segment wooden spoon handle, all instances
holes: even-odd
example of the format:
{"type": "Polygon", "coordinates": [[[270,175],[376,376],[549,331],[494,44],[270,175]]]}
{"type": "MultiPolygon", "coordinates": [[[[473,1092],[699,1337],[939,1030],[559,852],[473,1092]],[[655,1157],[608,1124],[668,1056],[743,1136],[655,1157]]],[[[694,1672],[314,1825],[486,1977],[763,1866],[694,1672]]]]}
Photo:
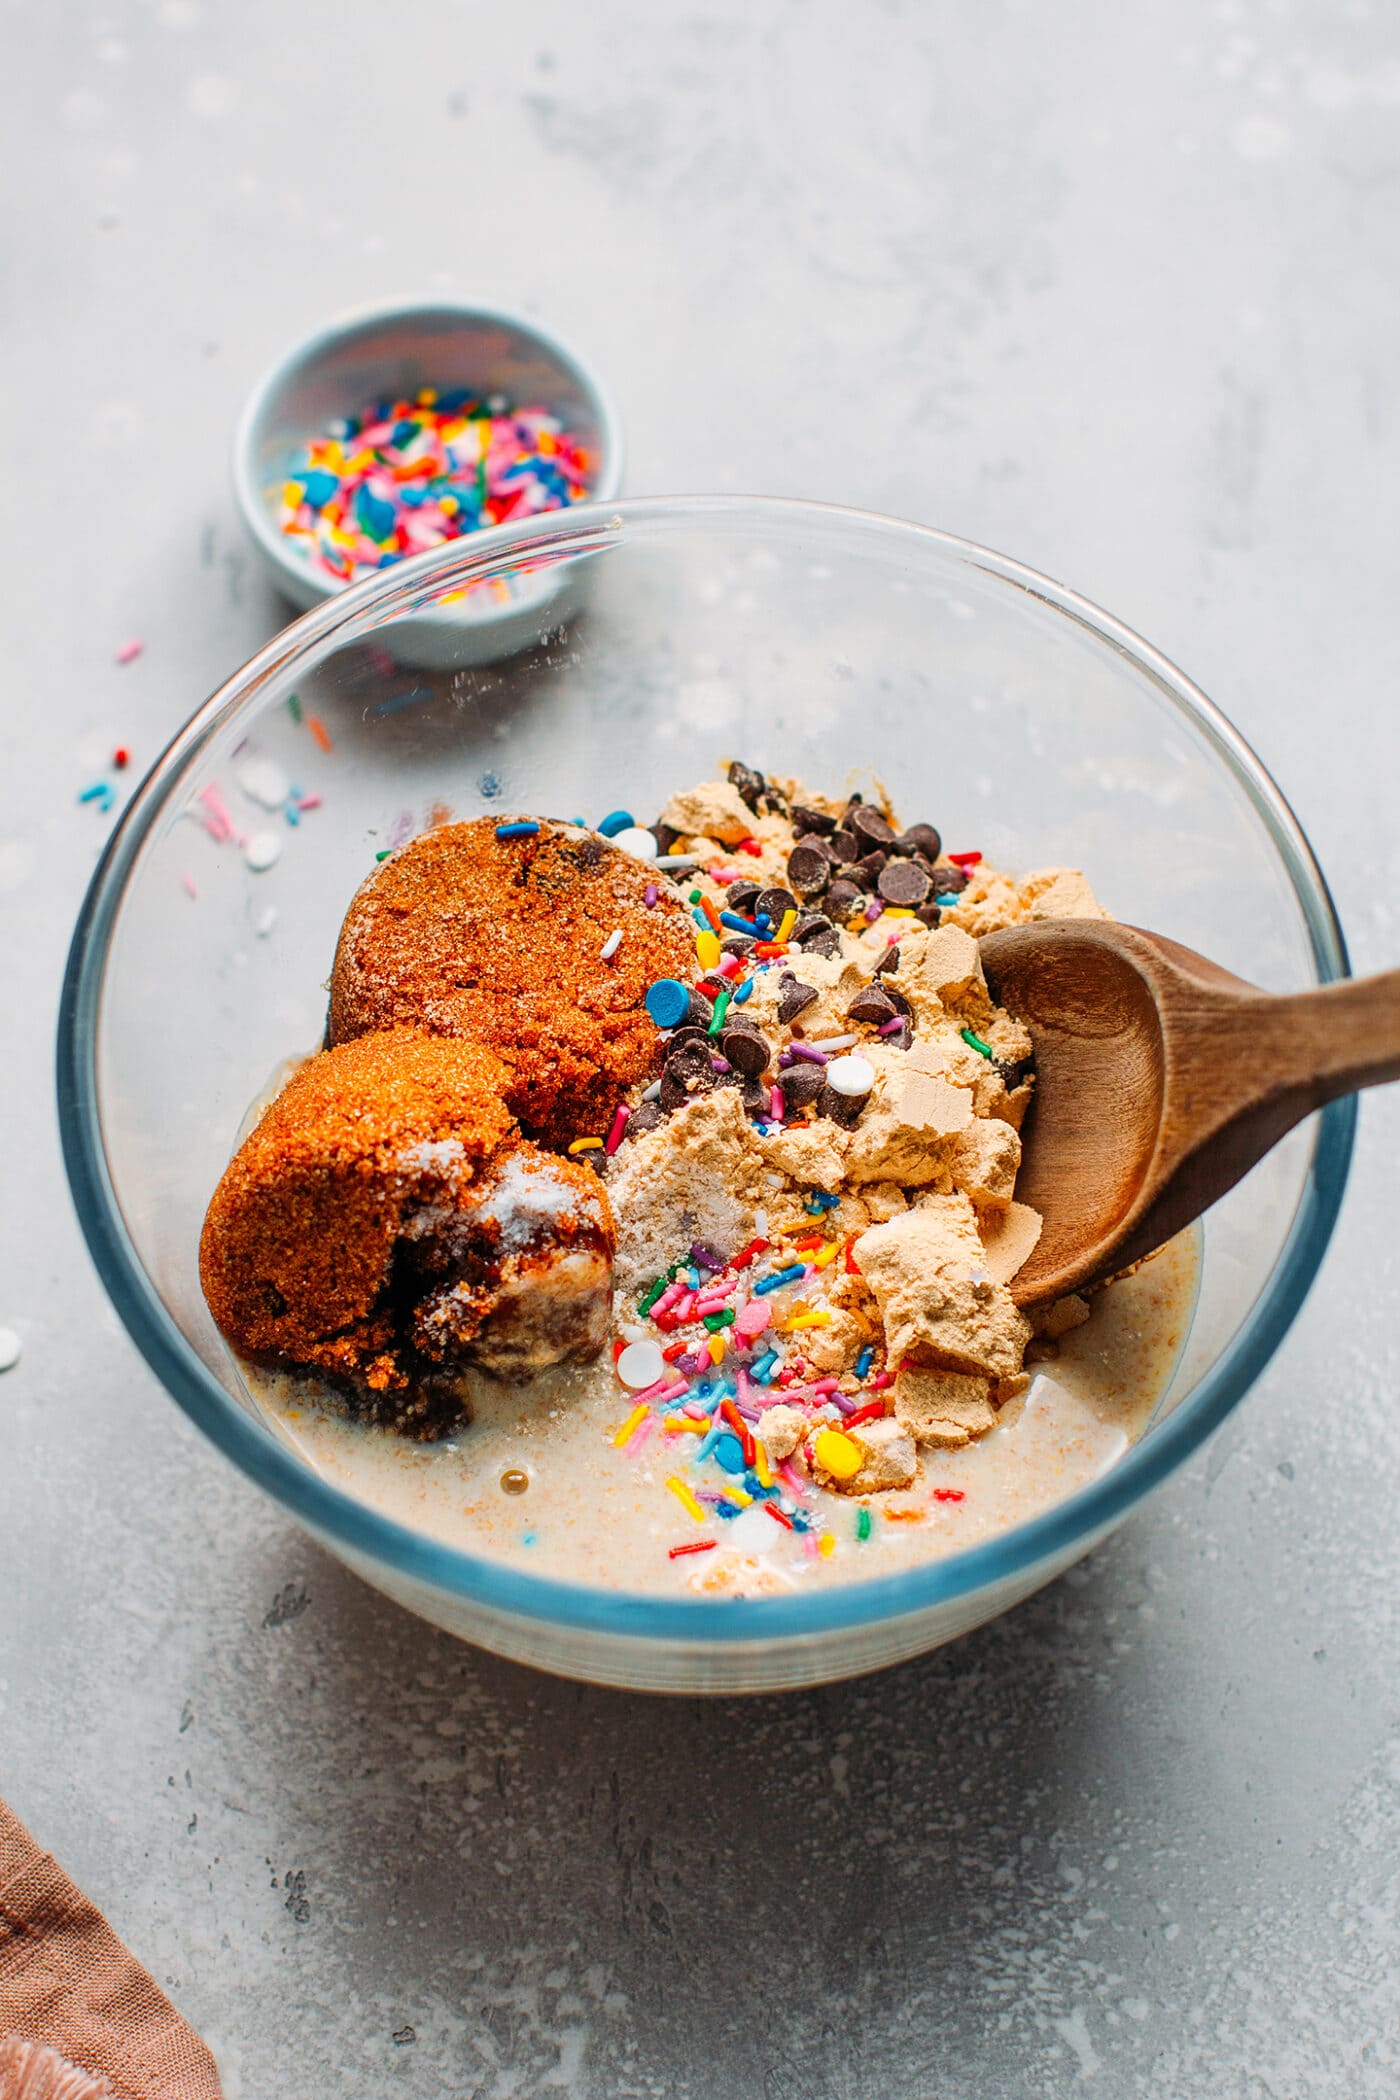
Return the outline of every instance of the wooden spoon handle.
{"type": "Polygon", "coordinates": [[[1256,1036],[1258,1095],[1295,1095],[1300,1116],[1339,1096],[1376,1084],[1400,1079],[1400,969],[1371,977],[1342,981],[1307,992],[1268,999],[1261,1012],[1267,1024],[1256,1036]]]}

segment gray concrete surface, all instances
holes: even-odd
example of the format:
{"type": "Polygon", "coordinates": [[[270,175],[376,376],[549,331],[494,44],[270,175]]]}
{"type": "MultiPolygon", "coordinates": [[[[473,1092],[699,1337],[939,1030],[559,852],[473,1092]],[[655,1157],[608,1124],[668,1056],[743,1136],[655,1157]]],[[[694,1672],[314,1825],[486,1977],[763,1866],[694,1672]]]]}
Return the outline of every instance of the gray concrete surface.
{"type": "Polygon", "coordinates": [[[610,371],[630,426],[633,491],[755,488],[845,499],[949,525],[1060,574],[1158,640],[1230,710],[1289,792],[1332,878],[1360,968],[1398,960],[1394,564],[1400,516],[1400,20],[1363,0],[1112,0],[564,6],[76,0],[3,11],[4,732],[0,774],[2,1322],[22,1332],[24,1362],[0,1381],[0,1786],[212,2039],[236,2100],[427,2095],[951,2100],[1151,2093],[1158,2100],[1353,2100],[1400,2093],[1396,1177],[1400,1101],[1368,1100],[1349,1203],[1322,1278],[1269,1375],[1201,1458],[1083,1568],[997,1626],[880,1680],[754,1705],[668,1706],[551,1683],[452,1646],[342,1574],[193,1436],[128,1347],[80,1251],[49,1107],[51,1024],[68,928],[109,822],[74,799],[117,738],[145,759],[278,617],[253,574],[225,488],[228,428],[246,387],[290,336],[350,299],[424,288],[496,295],[572,332],[610,371]]]}

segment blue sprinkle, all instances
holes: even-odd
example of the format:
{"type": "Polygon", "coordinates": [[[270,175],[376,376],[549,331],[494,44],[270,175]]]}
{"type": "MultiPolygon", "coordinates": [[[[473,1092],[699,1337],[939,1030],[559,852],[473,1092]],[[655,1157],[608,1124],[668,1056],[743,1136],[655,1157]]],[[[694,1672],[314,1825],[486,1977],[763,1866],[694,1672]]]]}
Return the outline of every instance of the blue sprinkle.
{"type": "Polygon", "coordinates": [[[812,1199],[818,1208],[823,1211],[829,1210],[837,1207],[840,1201],[839,1195],[813,1190],[812,1199]]]}
{"type": "Polygon", "coordinates": [[[355,513],[357,521],[368,537],[378,542],[386,541],[394,534],[396,521],[394,504],[373,495],[366,484],[361,484],[355,496],[355,513]]]}
{"type": "Polygon", "coordinates": [[[603,818],[596,828],[599,833],[606,837],[612,837],[624,830],[634,828],[635,821],[631,813],[625,810],[620,809],[612,812],[603,818]]]}
{"type": "Polygon", "coordinates": [[[810,1520],[799,1510],[795,1508],[790,1512],[790,1519],[794,1530],[800,1533],[805,1533],[811,1529],[810,1520]]]}
{"type": "Polygon", "coordinates": [[[713,1446],[713,1456],[722,1468],[730,1474],[742,1474],[745,1470],[743,1447],[738,1437],[730,1430],[725,1430],[717,1438],[713,1446]]]}
{"type": "Polygon", "coordinates": [[[756,922],[732,911],[721,911],[719,915],[722,925],[745,935],[757,934],[759,930],[756,922]]]}
{"type": "Polygon", "coordinates": [[[77,798],[80,804],[84,804],[101,800],[105,802],[110,796],[110,790],[106,782],[97,782],[80,792],[77,798]]]}
{"type": "Polygon", "coordinates": [[[756,1282],[753,1287],[753,1295],[763,1295],[774,1291],[802,1278],[804,1271],[804,1265],[799,1263],[772,1274],[756,1282]]]}
{"type": "Polygon", "coordinates": [[[498,825],[495,829],[495,838],[501,841],[534,836],[540,831],[540,824],[532,821],[518,821],[498,825]]]}
{"type": "Polygon", "coordinates": [[[722,1436],[733,1433],[727,1432],[721,1420],[713,1425],[703,1438],[695,1456],[697,1462],[703,1460],[713,1452],[722,1436]]]}
{"type": "Polygon", "coordinates": [[[403,419],[395,424],[391,433],[389,442],[394,449],[401,449],[411,443],[421,430],[421,424],[415,420],[403,419]]]}
{"type": "Polygon", "coordinates": [[[478,783],[479,792],[485,799],[494,799],[502,793],[502,786],[499,778],[493,771],[487,771],[481,776],[478,783]]]}
{"type": "Polygon", "coordinates": [[[703,929],[709,928],[709,921],[702,909],[698,907],[692,907],[692,915],[695,923],[703,929]]]}
{"type": "Polygon", "coordinates": [[[533,1531],[522,1534],[521,1543],[526,1546],[532,1546],[537,1543],[537,1534],[533,1531]]]}
{"type": "Polygon", "coordinates": [[[936,895],[933,901],[940,908],[955,907],[959,902],[959,897],[956,893],[936,895]]]}
{"type": "Polygon", "coordinates": [[[334,474],[324,469],[313,469],[304,476],[304,501],[314,509],[320,509],[329,501],[339,487],[339,478],[334,474]]]}
{"type": "Polygon", "coordinates": [[[870,1369],[875,1354],[873,1345],[866,1345],[861,1351],[855,1367],[855,1375],[858,1380],[864,1380],[870,1369]]]}
{"type": "Polygon", "coordinates": [[[644,1004],[649,1015],[659,1028],[670,1028],[677,1026],[688,1015],[690,1000],[689,989],[678,980],[664,978],[653,983],[644,995],[644,1004]]]}
{"type": "Polygon", "coordinates": [[[746,979],[734,992],[732,1003],[741,1004],[745,1003],[751,995],[754,987],[753,979],[746,979]]]}
{"type": "Polygon", "coordinates": [[[714,1505],[713,1514],[724,1520],[733,1520],[743,1513],[741,1507],[731,1502],[722,1499],[714,1505]]]}
{"type": "Polygon", "coordinates": [[[300,813],[294,801],[290,800],[284,805],[284,813],[287,823],[294,828],[299,826],[301,820],[300,813]]]}

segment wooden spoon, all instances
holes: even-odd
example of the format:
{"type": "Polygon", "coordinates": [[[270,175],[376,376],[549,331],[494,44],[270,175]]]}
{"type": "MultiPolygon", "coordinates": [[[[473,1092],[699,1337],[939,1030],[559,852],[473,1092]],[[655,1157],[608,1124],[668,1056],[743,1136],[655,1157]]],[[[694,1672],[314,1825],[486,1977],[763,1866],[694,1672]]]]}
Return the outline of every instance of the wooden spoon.
{"type": "Polygon", "coordinates": [[[1271,996],[1166,938],[1111,921],[1060,919],[1005,928],[980,941],[985,974],[999,1004],[1025,1023],[1033,1039],[1037,1075],[1015,1194],[1044,1217],[1040,1239],[1009,1287],[1019,1305],[1036,1305],[1106,1279],[1157,1248],[1221,1197],[1300,1119],[1335,1097],[1400,1076],[1400,970],[1286,996],[1271,996]]]}

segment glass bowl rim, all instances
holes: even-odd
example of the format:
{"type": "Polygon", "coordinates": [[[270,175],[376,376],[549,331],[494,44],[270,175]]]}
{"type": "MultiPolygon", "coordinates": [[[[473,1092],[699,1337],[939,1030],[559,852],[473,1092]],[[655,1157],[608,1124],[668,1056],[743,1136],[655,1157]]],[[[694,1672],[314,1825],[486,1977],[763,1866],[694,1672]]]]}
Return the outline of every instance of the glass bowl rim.
{"type": "Polygon", "coordinates": [[[556,559],[599,551],[627,524],[772,520],[774,530],[811,520],[919,542],[1027,592],[1133,662],[1212,748],[1258,816],[1294,890],[1320,983],[1350,974],[1345,942],[1325,879],[1291,808],[1254,752],[1214,703],[1163,654],[1094,603],[1020,562],[940,529],[852,508],[779,497],[676,496],[590,504],[466,536],[334,595],[284,628],[215,691],[172,739],[137,788],[105,848],[80,909],[65,969],[57,1032],[57,1086],[60,1135],[73,1200],[92,1259],[124,1324],[149,1366],[186,1414],[239,1469],[323,1540],[386,1571],[496,1614],[595,1634],[702,1647],[815,1638],[973,1598],[1088,1548],[1194,1452],[1240,1400],[1283,1340],[1323,1259],[1344,1191],[1357,1121],[1355,1097],[1332,1103],[1320,1114],[1303,1192],[1283,1248],[1243,1326],[1171,1415],[1099,1479],[1001,1536],[906,1571],[794,1595],[727,1600],[617,1591],[533,1574],[437,1541],[386,1518],[315,1474],[226,1393],[173,1320],[126,1230],[101,1141],[96,1062],[103,986],[112,934],[138,853],[185,766],[235,713],[308,649],[368,631],[369,616],[421,610],[424,586],[455,587],[511,558],[547,550],[556,559]]]}

